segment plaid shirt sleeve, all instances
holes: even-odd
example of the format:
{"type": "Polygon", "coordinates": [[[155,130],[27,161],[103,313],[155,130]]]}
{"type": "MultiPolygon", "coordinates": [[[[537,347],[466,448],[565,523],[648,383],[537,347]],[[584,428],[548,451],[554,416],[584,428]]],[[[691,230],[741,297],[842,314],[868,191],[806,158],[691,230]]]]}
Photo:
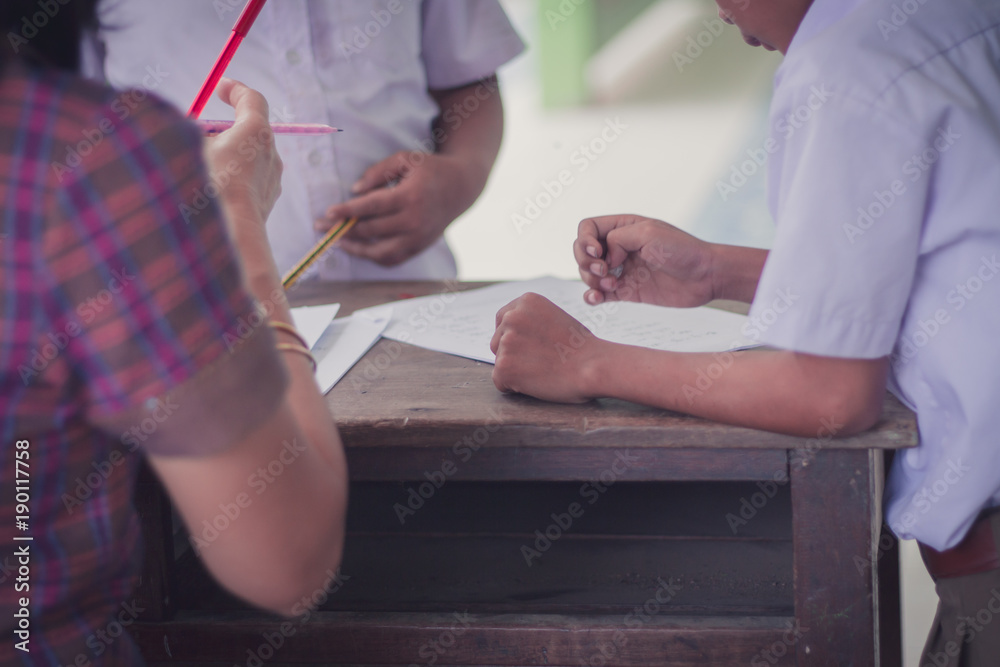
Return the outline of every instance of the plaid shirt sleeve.
{"type": "Polygon", "coordinates": [[[198,455],[224,450],[273,413],[283,398],[288,379],[263,316],[243,287],[240,272],[217,202],[218,186],[208,178],[201,156],[201,136],[196,128],[163,103],[150,96],[137,103],[134,91],[120,94],[86,121],[56,123],[53,155],[71,155],[75,147],[90,147],[75,160],[52,164],[54,203],[47,217],[42,251],[48,278],[45,309],[52,331],[76,331],[67,349],[69,365],[83,390],[85,419],[122,442],[161,455],[198,455]]]}

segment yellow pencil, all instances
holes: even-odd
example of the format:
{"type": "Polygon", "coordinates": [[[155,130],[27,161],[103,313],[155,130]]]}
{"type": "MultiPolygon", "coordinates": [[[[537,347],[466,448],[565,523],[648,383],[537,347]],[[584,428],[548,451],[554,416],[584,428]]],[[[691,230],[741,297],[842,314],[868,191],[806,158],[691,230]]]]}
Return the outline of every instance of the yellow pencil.
{"type": "Polygon", "coordinates": [[[357,217],[347,219],[331,228],[328,232],[304,258],[284,276],[282,281],[284,289],[289,289],[316,260],[334,243],[344,236],[357,222],[357,217]]]}

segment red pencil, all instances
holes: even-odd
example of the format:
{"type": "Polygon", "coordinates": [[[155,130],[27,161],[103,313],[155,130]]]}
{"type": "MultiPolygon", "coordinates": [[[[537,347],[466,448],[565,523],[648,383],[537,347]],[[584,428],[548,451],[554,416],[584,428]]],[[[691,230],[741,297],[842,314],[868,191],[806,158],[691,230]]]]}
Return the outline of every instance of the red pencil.
{"type": "Polygon", "coordinates": [[[225,46],[208,76],[202,86],[188,113],[190,118],[197,119],[217,86],[219,81],[244,38],[263,7],[265,0],[250,0],[239,17],[225,46]]]}

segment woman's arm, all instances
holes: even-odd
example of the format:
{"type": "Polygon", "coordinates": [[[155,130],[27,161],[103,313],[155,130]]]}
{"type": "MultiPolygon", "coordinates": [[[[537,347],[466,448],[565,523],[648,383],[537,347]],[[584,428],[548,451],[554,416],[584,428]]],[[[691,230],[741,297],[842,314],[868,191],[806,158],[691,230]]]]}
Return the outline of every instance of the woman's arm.
{"type": "MultiPolygon", "coordinates": [[[[228,589],[252,603],[283,614],[300,614],[313,603],[302,601],[331,581],[341,557],[347,496],[346,464],[340,439],[314,377],[312,365],[306,356],[284,350],[280,355],[290,381],[280,408],[248,435],[224,452],[204,458],[150,456],[151,463],[172,496],[208,569],[228,589]]],[[[208,143],[206,151],[212,171],[227,170],[231,178],[221,193],[224,212],[244,270],[245,285],[274,321],[293,324],[267,240],[264,224],[279,191],[280,163],[270,136],[266,101],[259,95],[237,83],[225,80],[220,86],[219,96],[236,107],[236,125],[208,143]]],[[[296,339],[283,331],[274,330],[279,342],[297,343],[296,339]]]]}

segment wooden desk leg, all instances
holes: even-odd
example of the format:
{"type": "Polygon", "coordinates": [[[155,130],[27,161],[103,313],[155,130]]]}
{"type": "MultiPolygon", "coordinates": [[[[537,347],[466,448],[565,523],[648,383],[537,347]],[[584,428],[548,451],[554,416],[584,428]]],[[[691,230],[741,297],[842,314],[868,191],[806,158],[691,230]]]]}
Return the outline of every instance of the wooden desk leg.
{"type": "Polygon", "coordinates": [[[169,620],[172,614],[171,598],[174,551],[173,546],[171,507],[165,492],[155,475],[144,461],[139,470],[134,500],[142,527],[144,547],[141,575],[133,596],[138,607],[145,610],[138,615],[142,621],[154,621],[169,620]]]}
{"type": "Polygon", "coordinates": [[[797,633],[794,637],[798,666],[899,667],[899,647],[880,647],[880,638],[898,635],[898,558],[891,548],[879,555],[879,540],[882,528],[881,499],[884,481],[883,455],[881,451],[821,449],[817,451],[795,450],[791,457],[791,480],[795,599],[797,633]],[[884,610],[879,603],[882,595],[889,597],[884,610]],[[895,562],[896,584],[891,592],[893,567],[895,562]],[[880,628],[881,621],[897,627],[880,628]],[[880,573],[887,575],[885,582],[880,583],[880,573]]]}

